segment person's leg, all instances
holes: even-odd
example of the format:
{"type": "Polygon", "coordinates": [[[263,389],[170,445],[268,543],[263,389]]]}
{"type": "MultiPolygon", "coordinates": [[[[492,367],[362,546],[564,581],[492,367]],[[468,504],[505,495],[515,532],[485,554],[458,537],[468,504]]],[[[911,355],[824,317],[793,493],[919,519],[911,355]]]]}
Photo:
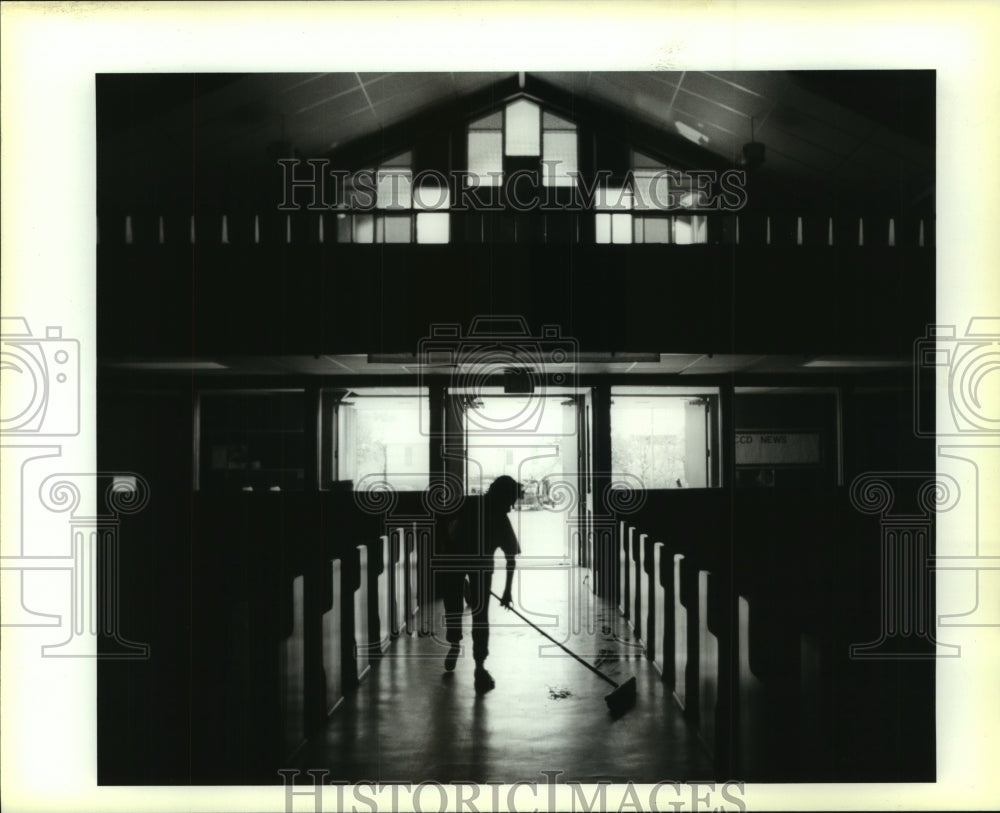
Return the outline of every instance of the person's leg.
{"type": "Polygon", "coordinates": [[[492,677],[485,668],[485,661],[489,653],[489,610],[492,573],[485,571],[470,574],[470,603],[472,607],[472,623],[473,655],[476,667],[475,680],[477,690],[490,690],[495,685],[492,677]]]}
{"type": "Polygon", "coordinates": [[[451,644],[445,659],[445,667],[446,671],[452,671],[455,667],[460,649],[459,643],[462,639],[462,622],[464,593],[465,573],[458,571],[438,571],[438,585],[441,590],[444,603],[444,615],[446,635],[446,640],[451,644]]]}

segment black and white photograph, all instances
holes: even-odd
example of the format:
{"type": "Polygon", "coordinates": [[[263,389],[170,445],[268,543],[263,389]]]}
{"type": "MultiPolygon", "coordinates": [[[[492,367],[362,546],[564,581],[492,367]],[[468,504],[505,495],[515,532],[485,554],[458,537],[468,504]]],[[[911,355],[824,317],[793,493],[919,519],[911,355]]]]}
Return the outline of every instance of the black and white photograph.
{"type": "MultiPolygon", "coordinates": [[[[3,281],[4,710],[75,705],[61,685],[86,698],[84,731],[55,746],[61,724],[5,726],[5,767],[18,743],[17,810],[69,810],[70,797],[39,792],[48,770],[37,754],[72,757],[66,786],[89,788],[85,809],[200,809],[737,810],[918,804],[957,809],[998,801],[988,781],[996,743],[997,564],[995,525],[1000,317],[989,206],[955,182],[996,177],[992,154],[977,171],[963,144],[987,145],[984,123],[945,114],[978,106],[996,133],[995,97],[970,102],[968,64],[955,43],[978,34],[939,22],[943,56],[874,45],[889,27],[840,15],[830,31],[855,33],[864,58],[838,56],[816,17],[782,20],[782,4],[739,29],[756,47],[704,46],[690,12],[643,4],[585,15],[592,37],[558,60],[538,48],[560,25],[488,4],[445,23],[435,4],[289,4],[290,18],[259,8],[197,10],[194,3],[58,24],[52,44],[97,23],[137,22],[143,34],[109,59],[90,52],[72,98],[90,163],[68,171],[74,152],[43,165],[67,134],[17,135],[5,152],[3,281]],[[168,10],[191,35],[191,49],[163,57],[152,24],[176,47],[168,10]],[[518,27],[533,28],[506,56],[468,56],[503,48],[518,27]],[[637,54],[614,34],[636,32],[637,54]],[[331,56],[297,49],[326,42],[331,56]],[[82,278],[57,265],[71,255],[82,278]],[[23,206],[11,190],[36,189],[23,206]],[[766,18],[784,33],[759,33],[766,18]]],[[[12,60],[26,71],[35,29],[5,4],[25,46],[12,60]]],[[[933,26],[916,16],[914,41],[934,41],[933,26]]],[[[4,123],[25,107],[7,93],[4,123]]],[[[987,28],[999,18],[970,3],[987,28]]]]}

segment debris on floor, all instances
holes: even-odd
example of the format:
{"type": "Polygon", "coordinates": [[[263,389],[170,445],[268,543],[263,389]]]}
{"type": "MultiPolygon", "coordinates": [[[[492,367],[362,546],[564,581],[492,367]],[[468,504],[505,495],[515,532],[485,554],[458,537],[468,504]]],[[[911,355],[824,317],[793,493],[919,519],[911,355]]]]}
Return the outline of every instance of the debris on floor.
{"type": "Polygon", "coordinates": [[[564,699],[571,696],[572,693],[567,688],[554,688],[550,686],[549,689],[549,698],[555,700],[564,699]]]}
{"type": "Polygon", "coordinates": [[[615,650],[602,648],[599,651],[594,665],[598,667],[606,663],[619,661],[620,657],[620,653],[615,650]]]}

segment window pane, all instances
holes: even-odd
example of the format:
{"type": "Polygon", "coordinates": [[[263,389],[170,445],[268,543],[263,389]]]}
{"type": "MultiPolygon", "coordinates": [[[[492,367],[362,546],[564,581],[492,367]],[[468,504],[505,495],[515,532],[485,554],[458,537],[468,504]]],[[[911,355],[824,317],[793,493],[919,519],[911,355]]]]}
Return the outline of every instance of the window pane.
{"type": "Polygon", "coordinates": [[[666,165],[644,154],[637,152],[633,152],[633,167],[637,169],[665,169],[666,165]]]}
{"type": "Polygon", "coordinates": [[[674,218],[674,242],[681,245],[707,243],[707,220],[705,216],[679,216],[674,218]]]}
{"type": "Polygon", "coordinates": [[[442,212],[419,212],[416,219],[417,242],[426,244],[431,243],[449,243],[450,229],[450,214],[442,212]]]}
{"type": "Polygon", "coordinates": [[[575,176],[568,174],[577,172],[577,137],[575,132],[546,132],[543,137],[543,161],[556,163],[546,163],[543,169],[543,185],[548,186],[572,186],[576,184],[575,176]]]}
{"type": "Polygon", "coordinates": [[[597,243],[611,243],[611,218],[610,214],[605,214],[599,213],[595,215],[595,237],[597,243]]]}
{"type": "Polygon", "coordinates": [[[405,216],[385,216],[384,221],[385,225],[384,240],[387,243],[409,243],[411,235],[411,217],[407,215],[405,216]]]}
{"type": "Polygon", "coordinates": [[[502,135],[498,132],[469,132],[468,137],[468,171],[473,175],[473,179],[478,176],[478,185],[500,185],[500,175],[491,176],[487,173],[502,173],[502,135]]]}
{"type": "Polygon", "coordinates": [[[644,242],[649,243],[670,243],[670,218],[644,218],[644,242]]]}
{"type": "Polygon", "coordinates": [[[671,206],[671,178],[662,171],[650,171],[634,171],[633,176],[634,181],[635,209],[668,210],[671,206]]]}
{"type": "Polygon", "coordinates": [[[413,187],[413,207],[418,210],[429,211],[445,210],[450,208],[450,190],[429,181],[413,187]]]}
{"type": "Polygon", "coordinates": [[[366,211],[371,208],[373,201],[373,196],[371,188],[376,178],[376,172],[371,169],[362,169],[356,175],[364,174],[365,182],[355,185],[353,177],[345,182],[345,206],[349,209],[360,209],[366,211]]]}
{"type": "Polygon", "coordinates": [[[370,214],[354,215],[354,229],[353,242],[358,243],[372,243],[374,236],[374,217],[370,214]]]}
{"type": "Polygon", "coordinates": [[[678,197],[679,206],[683,208],[701,208],[707,205],[708,194],[703,190],[698,192],[688,191],[678,197]]]}
{"type": "Polygon", "coordinates": [[[352,220],[351,216],[341,213],[337,215],[336,223],[337,225],[337,241],[341,243],[351,243],[352,220]]]}
{"type": "Polygon", "coordinates": [[[602,187],[597,190],[595,208],[603,210],[632,210],[632,191],[626,188],[616,187],[602,187]]]}
{"type": "Polygon", "coordinates": [[[625,244],[633,242],[632,225],[632,216],[629,214],[611,214],[612,222],[612,242],[625,244]]]}
{"type": "Polygon", "coordinates": [[[339,462],[338,480],[353,480],[356,489],[367,490],[377,483],[387,483],[397,491],[420,491],[428,486],[429,446],[426,436],[421,433],[421,425],[426,426],[428,401],[425,396],[367,397],[362,393],[351,394],[349,403],[342,404],[338,411],[339,462]]]}
{"type": "Polygon", "coordinates": [[[408,209],[411,205],[411,171],[407,169],[389,169],[378,171],[377,207],[381,209],[408,209]]]}
{"type": "Polygon", "coordinates": [[[559,117],[549,112],[544,112],[542,121],[544,130],[574,130],[575,132],[576,127],[575,123],[559,117]]]}
{"type": "Polygon", "coordinates": [[[540,108],[535,104],[525,100],[519,100],[508,105],[506,109],[506,141],[505,154],[509,156],[539,156],[540,118],[540,108]]]}
{"type": "Polygon", "coordinates": [[[469,129],[476,130],[502,130],[503,122],[503,116],[501,110],[497,112],[474,121],[469,125],[469,129]]]}
{"type": "Polygon", "coordinates": [[[611,410],[612,471],[628,473],[638,478],[646,489],[689,487],[706,487],[708,483],[708,439],[706,435],[706,400],[701,398],[628,396],[614,395],[611,410]]]}
{"type": "Polygon", "coordinates": [[[412,152],[406,152],[391,158],[383,161],[381,166],[388,167],[400,167],[409,168],[412,163],[412,152]]]}

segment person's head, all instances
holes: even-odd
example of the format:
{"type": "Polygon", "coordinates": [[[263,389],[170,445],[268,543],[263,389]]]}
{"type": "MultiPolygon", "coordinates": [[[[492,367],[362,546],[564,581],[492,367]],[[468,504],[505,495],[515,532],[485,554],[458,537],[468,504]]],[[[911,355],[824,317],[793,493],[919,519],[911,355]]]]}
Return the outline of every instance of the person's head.
{"type": "Polygon", "coordinates": [[[518,500],[523,497],[523,489],[520,483],[509,476],[503,475],[493,481],[486,493],[486,499],[492,508],[506,512],[510,510],[518,500]]]}

